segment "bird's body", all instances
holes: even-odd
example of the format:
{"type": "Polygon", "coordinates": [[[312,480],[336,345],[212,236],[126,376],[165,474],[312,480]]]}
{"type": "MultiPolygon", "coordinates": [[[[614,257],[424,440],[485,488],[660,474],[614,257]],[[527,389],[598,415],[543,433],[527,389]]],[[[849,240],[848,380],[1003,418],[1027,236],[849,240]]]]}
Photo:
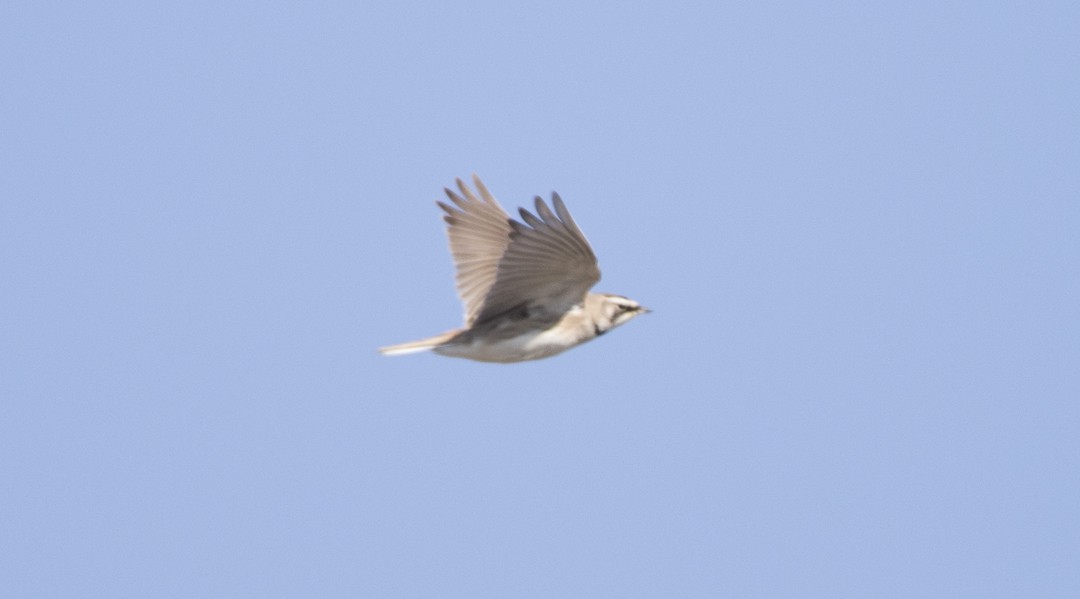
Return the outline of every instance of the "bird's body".
{"type": "Polygon", "coordinates": [[[582,309],[575,307],[566,313],[561,319],[550,324],[545,320],[538,321],[513,317],[491,321],[481,326],[461,331],[447,342],[435,348],[435,352],[447,356],[467,358],[487,362],[513,362],[531,360],[552,356],[582,342],[580,331],[574,322],[582,320],[582,309]]]}
{"type": "Polygon", "coordinates": [[[549,357],[592,339],[648,310],[633,300],[621,296],[587,292],[600,276],[592,249],[557,194],[553,194],[554,213],[538,196],[535,200],[538,217],[521,208],[523,223],[510,219],[475,175],[473,180],[482,197],[478,198],[458,179],[460,194],[445,190],[455,207],[439,202],[446,214],[451,247],[457,268],[457,286],[466,308],[466,327],[426,339],[382,348],[381,353],[392,355],[431,350],[443,355],[489,362],[516,362],[549,357]]]}

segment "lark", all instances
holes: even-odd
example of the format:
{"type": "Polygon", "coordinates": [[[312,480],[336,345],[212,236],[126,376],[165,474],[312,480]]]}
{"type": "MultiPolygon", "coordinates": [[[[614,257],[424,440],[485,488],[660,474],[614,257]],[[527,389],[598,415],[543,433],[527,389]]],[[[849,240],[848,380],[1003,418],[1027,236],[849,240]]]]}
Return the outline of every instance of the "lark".
{"type": "Polygon", "coordinates": [[[596,338],[648,311],[634,300],[619,295],[589,292],[601,277],[594,251],[557,193],[553,193],[551,208],[538,195],[535,199],[535,213],[519,208],[520,221],[511,219],[476,175],[472,176],[476,194],[459,178],[456,191],[444,189],[452,204],[437,202],[445,213],[451,252],[456,266],[456,287],[465,309],[465,326],[430,338],[381,348],[384,355],[398,355],[430,350],[438,354],[487,362],[511,363],[549,357],[596,338]]]}

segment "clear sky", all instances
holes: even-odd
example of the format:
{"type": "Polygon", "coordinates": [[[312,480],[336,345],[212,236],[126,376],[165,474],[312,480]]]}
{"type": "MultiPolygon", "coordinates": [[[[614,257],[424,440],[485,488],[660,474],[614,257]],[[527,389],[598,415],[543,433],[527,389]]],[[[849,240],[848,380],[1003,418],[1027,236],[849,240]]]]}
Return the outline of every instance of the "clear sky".
{"type": "Polygon", "coordinates": [[[0,15],[0,597],[1079,597],[1080,582],[1080,4],[1073,2],[614,3],[560,2],[97,3],[4,2],[0,15]],[[533,364],[489,365],[428,355],[382,358],[374,349],[456,328],[461,318],[439,209],[443,186],[478,172],[508,210],[558,190],[596,249],[604,275],[596,290],[631,296],[655,311],[581,348],[533,364]]]}

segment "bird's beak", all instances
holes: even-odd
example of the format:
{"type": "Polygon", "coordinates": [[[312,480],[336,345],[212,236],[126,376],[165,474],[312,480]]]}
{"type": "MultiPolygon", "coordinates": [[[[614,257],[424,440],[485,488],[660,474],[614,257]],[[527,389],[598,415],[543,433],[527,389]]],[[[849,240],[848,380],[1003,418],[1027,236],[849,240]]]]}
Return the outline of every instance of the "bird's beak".
{"type": "Polygon", "coordinates": [[[640,308],[639,306],[639,311],[644,314],[650,313],[653,311],[652,310],[643,306],[641,306],[640,308]]]}

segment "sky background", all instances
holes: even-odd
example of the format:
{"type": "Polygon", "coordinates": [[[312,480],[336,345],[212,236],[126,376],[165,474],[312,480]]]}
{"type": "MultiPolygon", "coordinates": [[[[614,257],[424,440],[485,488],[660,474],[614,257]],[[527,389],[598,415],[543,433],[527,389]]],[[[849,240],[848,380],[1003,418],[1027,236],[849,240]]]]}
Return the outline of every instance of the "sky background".
{"type": "Polygon", "coordinates": [[[95,3],[4,2],[0,17],[0,593],[4,597],[1075,597],[1080,591],[1080,7],[1076,2],[605,3],[559,2],[95,3]],[[383,358],[374,349],[456,328],[461,318],[439,209],[442,188],[475,171],[509,211],[557,189],[596,249],[604,275],[596,290],[630,295],[655,311],[581,348],[534,364],[490,365],[429,355],[383,358]]]}

